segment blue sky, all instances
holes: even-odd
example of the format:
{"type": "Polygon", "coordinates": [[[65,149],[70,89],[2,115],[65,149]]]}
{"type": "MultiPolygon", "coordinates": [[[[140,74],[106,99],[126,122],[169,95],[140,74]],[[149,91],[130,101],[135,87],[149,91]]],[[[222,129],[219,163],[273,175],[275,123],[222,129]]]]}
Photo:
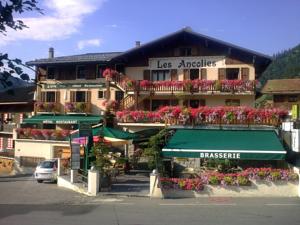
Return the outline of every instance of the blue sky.
{"type": "Polygon", "coordinates": [[[25,61],[47,57],[49,47],[54,47],[56,56],[87,53],[92,52],[123,51],[133,47],[136,39],[144,43],[178,30],[189,25],[194,31],[226,41],[247,48],[271,55],[282,50],[293,47],[300,43],[300,0],[294,0],[162,0],[49,0],[40,2],[40,7],[44,9],[44,16],[37,13],[27,13],[23,15],[18,15],[30,28],[20,32],[9,31],[6,37],[0,37],[0,52],[8,52],[11,57],[18,57],[25,61]]]}

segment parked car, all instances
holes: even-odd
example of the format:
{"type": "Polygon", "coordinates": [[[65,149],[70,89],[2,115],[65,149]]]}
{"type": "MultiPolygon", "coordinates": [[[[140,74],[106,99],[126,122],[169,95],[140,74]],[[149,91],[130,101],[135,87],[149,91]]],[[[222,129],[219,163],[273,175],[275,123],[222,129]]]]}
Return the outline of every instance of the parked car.
{"type": "Polygon", "coordinates": [[[51,181],[53,182],[57,180],[57,159],[49,159],[51,160],[46,160],[39,163],[34,173],[34,176],[38,183],[42,183],[44,181],[51,181]]]}

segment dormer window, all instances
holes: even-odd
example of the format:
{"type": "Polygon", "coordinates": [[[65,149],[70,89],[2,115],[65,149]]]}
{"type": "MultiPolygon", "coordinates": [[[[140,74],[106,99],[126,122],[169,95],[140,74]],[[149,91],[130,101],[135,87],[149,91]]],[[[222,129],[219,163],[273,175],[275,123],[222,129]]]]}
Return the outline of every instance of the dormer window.
{"type": "Polygon", "coordinates": [[[87,71],[86,66],[77,66],[76,77],[76,79],[85,79],[86,77],[87,71]]]}

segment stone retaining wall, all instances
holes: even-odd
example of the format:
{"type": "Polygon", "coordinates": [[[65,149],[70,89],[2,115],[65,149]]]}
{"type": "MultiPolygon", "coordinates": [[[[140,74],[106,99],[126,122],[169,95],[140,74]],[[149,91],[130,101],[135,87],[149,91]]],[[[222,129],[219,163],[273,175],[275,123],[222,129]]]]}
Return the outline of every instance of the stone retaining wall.
{"type": "Polygon", "coordinates": [[[214,197],[298,197],[298,181],[294,182],[288,182],[280,181],[276,182],[258,181],[252,181],[252,186],[229,186],[225,187],[209,185],[205,185],[203,190],[199,192],[192,191],[178,190],[162,190],[163,196],[165,198],[186,198],[193,197],[191,198],[209,197],[213,196],[214,197]]]}

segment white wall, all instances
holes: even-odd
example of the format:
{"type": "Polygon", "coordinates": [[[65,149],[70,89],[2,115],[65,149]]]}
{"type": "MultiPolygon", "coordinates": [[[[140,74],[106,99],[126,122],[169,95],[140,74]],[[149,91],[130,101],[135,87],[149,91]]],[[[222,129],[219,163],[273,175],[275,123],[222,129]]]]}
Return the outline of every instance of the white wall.
{"type": "Polygon", "coordinates": [[[283,122],[282,125],[282,129],[285,131],[291,132],[292,146],[291,146],[293,151],[298,152],[300,152],[300,134],[299,129],[293,129],[293,122],[283,122]]]}
{"type": "Polygon", "coordinates": [[[29,157],[33,157],[49,159],[53,158],[53,152],[54,146],[58,146],[67,147],[70,145],[67,141],[56,142],[58,141],[40,140],[34,140],[18,139],[20,140],[15,140],[15,157],[18,161],[22,156],[29,157]]]}

